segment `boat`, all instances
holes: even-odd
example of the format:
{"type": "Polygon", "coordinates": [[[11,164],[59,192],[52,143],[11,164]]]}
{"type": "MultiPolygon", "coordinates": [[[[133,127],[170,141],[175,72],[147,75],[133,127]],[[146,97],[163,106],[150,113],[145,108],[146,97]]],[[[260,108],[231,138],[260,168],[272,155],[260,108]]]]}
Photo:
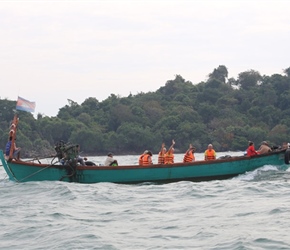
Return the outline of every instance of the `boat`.
{"type": "MultiPolygon", "coordinates": [[[[97,166],[93,164],[89,164],[84,166],[78,164],[77,160],[78,152],[78,145],[70,144],[66,144],[62,141],[55,145],[56,155],[52,158],[50,163],[42,163],[39,159],[26,161],[13,159],[11,153],[6,160],[2,150],[0,150],[0,158],[3,166],[10,180],[17,182],[40,181],[58,181],[82,183],[94,183],[107,182],[129,184],[148,182],[159,183],[165,183],[181,181],[203,181],[227,179],[252,171],[266,165],[283,166],[288,167],[290,156],[290,152],[285,149],[277,149],[264,155],[225,157],[219,159],[208,161],[201,160],[188,163],[158,164],[143,166],[137,165],[115,166],[97,166]]],[[[12,128],[9,135],[15,136],[18,120],[16,119],[12,128]]]]}
{"type": "Polygon", "coordinates": [[[263,155],[259,155],[250,157],[246,156],[240,156],[214,160],[210,161],[197,161],[189,163],[178,163],[163,165],[155,164],[147,166],[132,165],[126,166],[116,166],[112,167],[106,166],[82,166],[72,163],[73,161],[63,165],[56,161],[49,164],[43,164],[38,162],[16,161],[17,160],[8,161],[4,158],[3,151],[0,149],[0,157],[4,168],[10,180],[18,182],[37,181],[61,181],[83,183],[91,183],[108,182],[130,184],[146,182],[165,183],[180,181],[201,181],[218,180],[231,178],[247,172],[252,171],[265,165],[272,165],[279,166],[286,165],[284,161],[285,157],[285,150],[279,150],[263,155]]]}

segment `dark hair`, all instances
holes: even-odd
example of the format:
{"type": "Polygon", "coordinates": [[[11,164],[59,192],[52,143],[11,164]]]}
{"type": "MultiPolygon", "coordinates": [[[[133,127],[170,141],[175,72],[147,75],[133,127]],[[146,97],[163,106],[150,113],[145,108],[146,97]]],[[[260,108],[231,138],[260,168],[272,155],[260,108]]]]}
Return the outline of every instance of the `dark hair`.
{"type": "Polygon", "coordinates": [[[152,156],[152,152],[150,150],[146,153],[151,156],[152,156]]]}

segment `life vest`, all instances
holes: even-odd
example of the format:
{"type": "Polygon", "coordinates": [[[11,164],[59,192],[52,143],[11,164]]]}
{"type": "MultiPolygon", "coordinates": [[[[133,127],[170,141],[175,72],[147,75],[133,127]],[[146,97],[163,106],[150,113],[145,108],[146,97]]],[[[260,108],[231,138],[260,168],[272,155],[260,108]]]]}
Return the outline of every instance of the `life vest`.
{"type": "Polygon", "coordinates": [[[252,145],[248,147],[247,152],[247,156],[250,156],[257,155],[257,151],[256,153],[254,146],[252,145]]]}
{"type": "Polygon", "coordinates": [[[164,164],[170,164],[174,163],[174,155],[172,153],[168,152],[165,154],[164,164]]]}
{"type": "Polygon", "coordinates": [[[141,154],[143,155],[140,155],[139,160],[139,165],[143,165],[143,158],[145,154],[141,154]]]}
{"type": "Polygon", "coordinates": [[[164,164],[165,160],[165,154],[163,152],[159,152],[158,159],[158,164],[164,164]]]}
{"type": "Polygon", "coordinates": [[[187,152],[189,153],[185,153],[183,160],[184,163],[189,162],[191,162],[195,160],[195,157],[192,151],[187,152]]]}
{"type": "Polygon", "coordinates": [[[152,162],[150,158],[150,155],[146,154],[143,156],[143,164],[141,165],[148,165],[152,164],[152,162]]]}
{"type": "Polygon", "coordinates": [[[205,152],[205,156],[207,156],[207,160],[214,160],[215,158],[215,152],[212,148],[212,150],[208,150],[208,148],[205,152]]]}

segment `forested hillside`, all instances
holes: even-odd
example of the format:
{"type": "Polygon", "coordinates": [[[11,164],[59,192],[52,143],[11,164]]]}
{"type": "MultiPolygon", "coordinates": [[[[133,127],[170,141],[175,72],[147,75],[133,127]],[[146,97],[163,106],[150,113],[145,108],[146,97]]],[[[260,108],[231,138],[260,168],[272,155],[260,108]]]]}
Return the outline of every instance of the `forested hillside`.
{"type": "MultiPolygon", "coordinates": [[[[158,152],[162,142],[169,146],[173,138],[176,142],[175,149],[183,153],[191,142],[196,147],[198,152],[203,152],[209,143],[212,143],[217,151],[240,150],[245,150],[249,140],[254,141],[257,148],[262,140],[267,140],[273,145],[281,145],[283,141],[290,141],[289,125],[290,121],[290,68],[283,70],[283,74],[274,74],[270,76],[262,75],[257,71],[251,70],[240,73],[236,79],[232,78],[228,79],[228,71],[226,67],[221,65],[208,75],[208,81],[193,84],[177,74],[173,80],[169,80],[155,92],[143,93],[141,87],[139,94],[126,97],[120,97],[113,93],[106,100],[99,102],[95,97],[88,97],[81,105],[70,99],[67,105],[59,109],[58,117],[48,117],[38,114],[36,120],[30,113],[18,111],[20,120],[17,135],[17,145],[23,147],[23,153],[30,157],[38,155],[45,156],[53,152],[55,143],[60,140],[80,144],[83,154],[94,155],[105,154],[112,150],[115,154],[140,153],[147,149],[158,152]]],[[[8,136],[10,122],[13,118],[16,102],[5,99],[0,99],[0,115],[1,148],[4,149],[8,136]]]]}

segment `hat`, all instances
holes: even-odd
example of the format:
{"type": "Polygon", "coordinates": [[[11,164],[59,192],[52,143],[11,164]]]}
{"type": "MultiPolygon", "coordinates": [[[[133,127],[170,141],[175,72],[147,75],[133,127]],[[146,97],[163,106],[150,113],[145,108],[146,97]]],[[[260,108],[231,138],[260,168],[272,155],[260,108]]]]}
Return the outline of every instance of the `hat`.
{"type": "Polygon", "coordinates": [[[268,145],[267,141],[264,141],[260,144],[264,145],[268,145]]]}
{"type": "Polygon", "coordinates": [[[214,145],[210,144],[209,143],[208,147],[212,146],[211,147],[214,145]]]}
{"type": "Polygon", "coordinates": [[[148,150],[147,154],[151,156],[152,156],[152,152],[148,150]]]}
{"type": "Polygon", "coordinates": [[[114,153],[110,152],[106,155],[109,156],[113,156],[113,154],[114,153]]]}

